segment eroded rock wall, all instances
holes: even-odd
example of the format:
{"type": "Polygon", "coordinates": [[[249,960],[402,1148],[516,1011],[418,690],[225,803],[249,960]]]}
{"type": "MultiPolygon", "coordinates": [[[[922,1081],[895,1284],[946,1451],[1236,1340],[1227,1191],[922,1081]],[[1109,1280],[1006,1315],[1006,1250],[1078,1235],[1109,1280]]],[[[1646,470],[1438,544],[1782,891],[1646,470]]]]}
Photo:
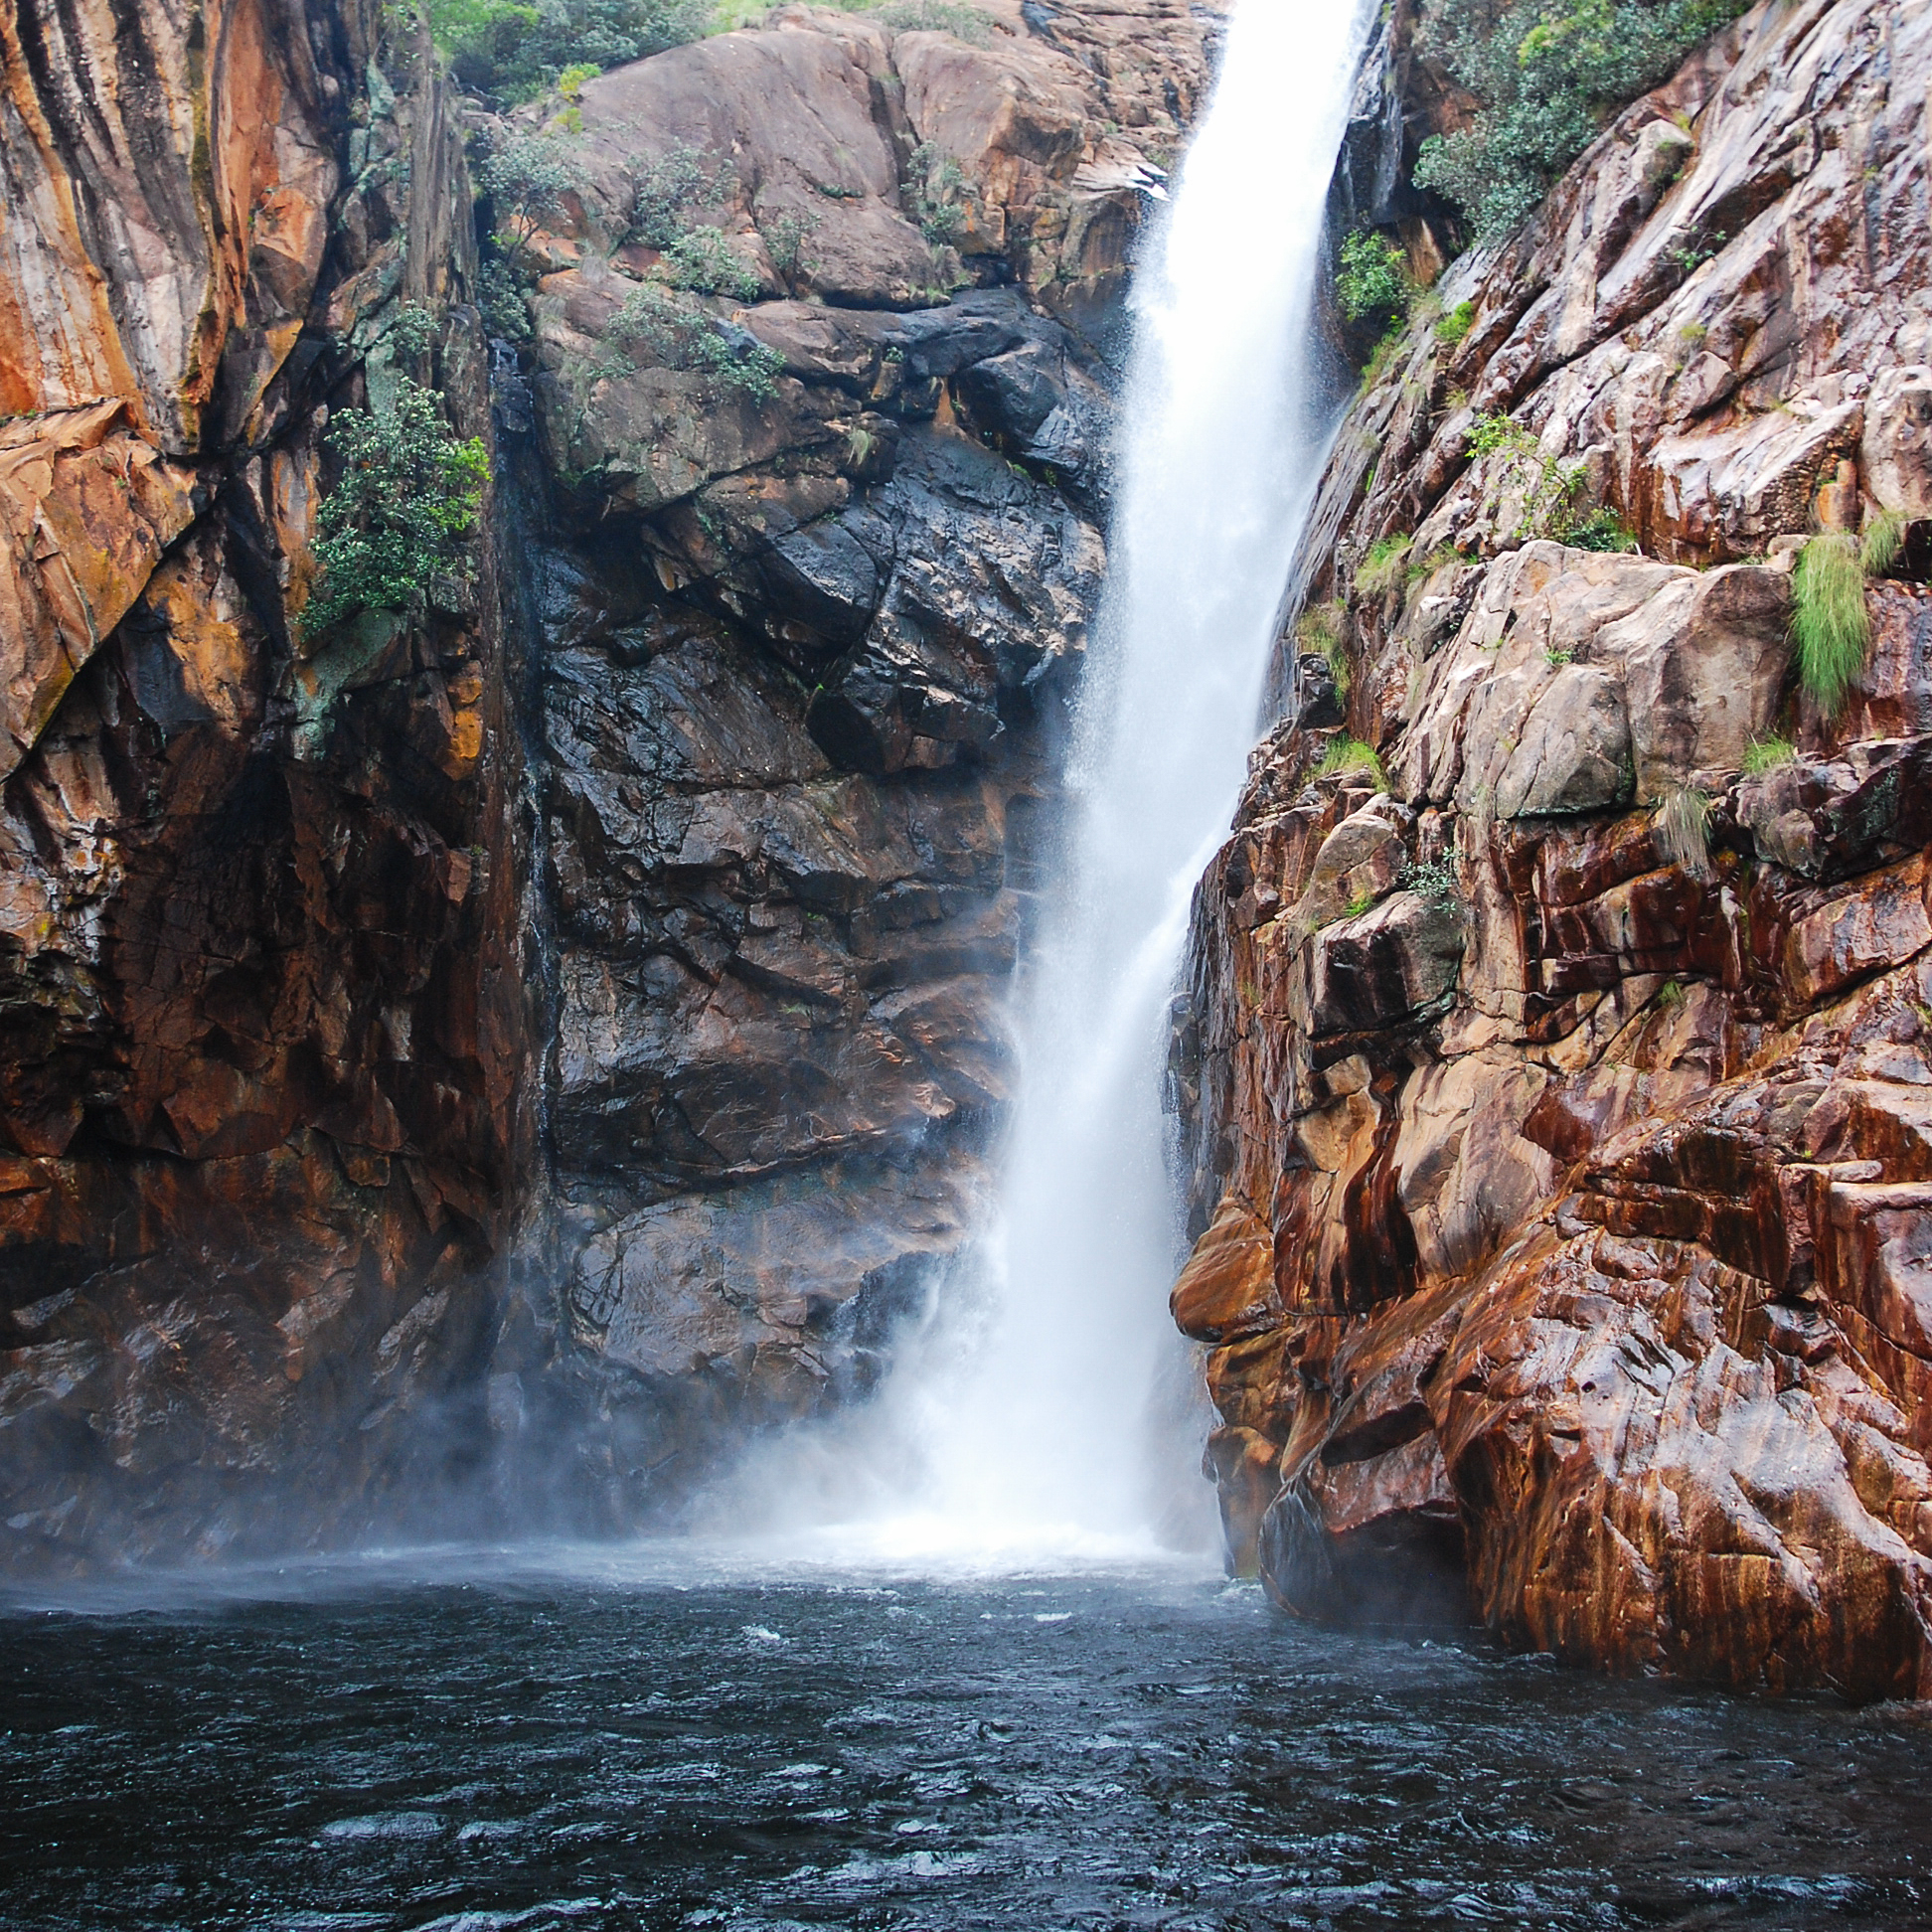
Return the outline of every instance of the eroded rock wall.
{"type": "Polygon", "coordinates": [[[232,0],[177,9],[0,8],[0,1437],[5,1562],[36,1566],[477,1525],[608,1528],[664,1509],[753,1429],[860,1390],[966,1232],[1010,1068],[1003,1008],[1052,820],[1060,722],[1104,569],[1111,376],[1135,235],[1203,93],[1219,10],[1176,0],[995,7],[970,39],[801,8],[605,76],[509,123],[450,92],[413,28],[357,0],[232,0]],[[376,614],[315,640],[303,628],[333,410],[392,404],[404,376],[438,390],[453,429],[491,444],[494,474],[468,579],[442,581],[409,621],[376,614]],[[713,204],[686,210],[749,266],[756,294],[705,302],[715,341],[768,374],[741,385],[613,320],[662,261],[631,221],[640,160],[699,154],[713,204]],[[491,144],[546,126],[567,150],[573,189],[537,235],[532,339],[486,341],[476,231],[506,221],[470,185],[491,144]],[[426,351],[395,328],[406,303],[435,319],[426,351]]]}
{"type": "Polygon", "coordinates": [[[1318,1617],[1472,1613],[1520,1643],[1622,1669],[1659,1668],[1777,1688],[1826,1683],[1857,1696],[1932,1694],[1932,939],[1925,863],[1932,607],[1911,525],[1901,560],[1863,591],[1873,634],[1866,669],[1836,716],[1800,687],[1790,641],[1794,553],[1812,532],[1926,516],[1932,7],[1860,0],[1758,7],[1608,128],[1520,237],[1462,260],[1344,422],[1301,563],[1319,627],[1283,641],[1284,722],[1258,749],[1233,834],[1199,888],[1190,990],[1177,1009],[1172,1074],[1200,1239],[1174,1297],[1223,1420],[1209,1447],[1232,1551],[1292,1610],[1318,1617]],[[1600,506],[1642,546],[1625,555],[1536,538],[1547,476],[1581,476],[1572,528],[1600,506]],[[1534,440],[1472,459],[1470,428],[1503,412],[1534,440]]]}
{"type": "Polygon", "coordinates": [[[184,9],[10,6],[2,16],[5,273],[0,285],[0,482],[5,527],[0,834],[0,1500],[6,1561],[32,1564],[350,1532],[445,1478],[497,1317],[489,1257],[505,1237],[531,1145],[519,905],[518,761],[491,554],[418,624],[373,618],[319,650],[300,631],[328,412],[397,381],[385,334],[404,281],[404,236],[417,237],[411,291],[441,318],[441,338],[413,372],[437,382],[459,431],[488,435],[487,348],[468,295],[475,254],[453,100],[360,6],[244,1],[184,9]]]}
{"type": "Polygon", "coordinates": [[[1131,238],[1206,80],[1207,34],[1185,7],[1149,0],[1135,7],[998,12],[984,48],[945,34],[889,31],[864,13],[802,10],[600,77],[582,88],[581,190],[532,246],[549,266],[536,291],[529,442],[533,522],[518,564],[530,586],[538,678],[533,766],[545,917],[555,936],[546,1080],[547,1190],[492,1384],[511,1482],[539,1492],[545,1513],[605,1527],[670,1507],[754,1430],[862,1393],[975,1223],[989,1139],[1012,1082],[1006,1006],[1054,813],[1063,717],[1101,588],[1112,407],[1105,348],[1119,341],[1131,238]],[[709,199],[685,218],[719,230],[760,282],[757,298],[710,305],[773,370],[770,396],[747,394],[624,327],[627,304],[661,257],[631,230],[639,159],[699,155],[709,199]],[[775,262],[768,242],[789,226],[797,249],[775,262]]]}

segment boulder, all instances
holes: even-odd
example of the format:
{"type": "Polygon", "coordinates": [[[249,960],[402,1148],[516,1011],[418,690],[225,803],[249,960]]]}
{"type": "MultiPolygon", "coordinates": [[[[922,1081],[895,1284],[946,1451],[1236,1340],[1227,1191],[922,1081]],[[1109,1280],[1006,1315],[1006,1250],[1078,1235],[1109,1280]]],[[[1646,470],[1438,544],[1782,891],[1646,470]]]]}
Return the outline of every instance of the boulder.
{"type": "Polygon", "coordinates": [[[1502,818],[1532,817],[1598,810],[1628,801],[1634,785],[1634,765],[1622,682],[1611,673],[1591,666],[1566,666],[1538,698],[1526,721],[1517,745],[1495,786],[1495,811],[1502,818]]]}
{"type": "Polygon", "coordinates": [[[1880,509],[1916,520],[1932,517],[1932,367],[1921,364],[1885,369],[1877,374],[1864,403],[1860,462],[1864,488],[1880,509]]]}
{"type": "Polygon", "coordinates": [[[1410,891],[1398,891],[1368,911],[1321,930],[1310,944],[1308,969],[1310,1032],[1315,1039],[1399,1025],[1431,1008],[1454,988],[1464,944],[1464,925],[1459,910],[1410,891]]]}

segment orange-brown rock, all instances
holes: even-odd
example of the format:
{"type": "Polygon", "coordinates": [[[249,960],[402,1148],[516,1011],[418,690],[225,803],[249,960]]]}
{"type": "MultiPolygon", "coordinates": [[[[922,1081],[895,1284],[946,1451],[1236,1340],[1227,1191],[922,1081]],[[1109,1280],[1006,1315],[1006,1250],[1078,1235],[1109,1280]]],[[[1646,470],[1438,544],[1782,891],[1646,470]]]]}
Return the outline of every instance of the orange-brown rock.
{"type": "Polygon", "coordinates": [[[488,431],[483,343],[464,298],[474,261],[462,175],[418,169],[438,207],[416,210],[398,154],[461,155],[446,93],[372,42],[363,9],[243,2],[218,12],[20,7],[0,15],[8,86],[6,271],[0,275],[0,388],[23,414],[0,428],[0,1420],[7,1563],[54,1562],[344,1530],[425,1491],[465,1436],[422,1424],[472,1411],[501,1297],[489,1271],[515,1211],[530,1139],[515,734],[493,559],[416,620],[365,623],[349,640],[308,641],[298,626],[329,411],[394,379],[385,342],[406,233],[420,233],[441,264],[423,286],[444,327],[428,363],[463,432],[488,431]],[[363,180],[328,219],[350,159],[352,111],[363,180]]]}
{"type": "Polygon", "coordinates": [[[1321,658],[1282,656],[1283,721],[1256,753],[1232,837],[1202,882],[1171,1083],[1191,1151],[1198,1281],[1214,1278],[1230,1227],[1272,1247],[1272,1311],[1207,1358],[1228,1545],[1288,1608],[1313,1617],[1475,1615],[1515,1642],[1597,1664],[1867,1696],[1932,1695],[1932,1326],[1926,1317],[1932,1063],[1930,590],[1911,552],[1865,594],[1873,641],[1862,676],[1834,716],[1801,689],[1790,643],[1793,555],[1814,529],[1924,514],[1932,244],[1919,218],[1932,41],[1909,9],[1840,0],[1754,10],[1608,129],[1517,239],[1451,266],[1440,297],[1474,310],[1468,338],[1445,344],[1426,315],[1344,421],[1299,568],[1312,597],[1334,600],[1350,674],[1345,704],[1321,658]],[[1533,501],[1542,462],[1573,466],[1579,517],[1599,506],[1636,536],[1629,554],[1573,548],[1533,501]],[[1475,413],[1510,411],[1538,438],[1538,456],[1466,453],[1475,413]],[[1344,720],[1390,777],[1314,776],[1319,750],[1344,720]],[[1401,539],[1405,568],[1361,569],[1372,543],[1401,539]]]}

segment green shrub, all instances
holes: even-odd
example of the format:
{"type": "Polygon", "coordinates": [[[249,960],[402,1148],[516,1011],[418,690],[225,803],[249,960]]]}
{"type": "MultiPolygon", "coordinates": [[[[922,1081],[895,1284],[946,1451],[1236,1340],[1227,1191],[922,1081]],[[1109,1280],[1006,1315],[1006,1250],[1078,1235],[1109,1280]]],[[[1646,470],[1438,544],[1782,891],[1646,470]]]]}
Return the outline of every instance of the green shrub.
{"type": "Polygon", "coordinates": [[[805,262],[805,246],[807,238],[818,225],[815,217],[798,215],[787,211],[759,223],[759,231],[774,268],[789,283],[797,276],[805,262]]]}
{"type": "Polygon", "coordinates": [[[1711,802],[1707,794],[1691,785],[1675,785],[1666,792],[1655,815],[1656,843],[1668,862],[1679,866],[1698,880],[1709,876],[1709,842],[1711,802]]]}
{"type": "Polygon", "coordinates": [[[389,325],[388,338],[393,354],[405,361],[417,362],[434,348],[441,338],[442,328],[440,320],[432,309],[413,301],[400,303],[389,325]]]}
{"type": "Polygon", "coordinates": [[[1464,915],[1466,903],[1456,868],[1445,858],[1426,865],[1411,860],[1405,867],[1400,882],[1402,888],[1414,893],[1437,911],[1464,915]]]}
{"type": "Polygon", "coordinates": [[[915,148],[909,158],[904,191],[909,211],[928,243],[938,248],[955,242],[964,225],[965,212],[959,203],[971,184],[956,158],[942,151],[930,140],[915,148]]]}
{"type": "Polygon", "coordinates": [[[1374,319],[1385,322],[1407,316],[1414,292],[1404,251],[1393,242],[1371,230],[1349,235],[1342,242],[1336,281],[1337,298],[1351,323],[1374,319]]]}
{"type": "Polygon", "coordinates": [[[783,368],[783,358],[739,329],[726,330],[704,311],[683,302],[665,286],[647,281],[633,290],[608,323],[605,335],[614,342],[639,348],[661,367],[702,373],[726,390],[734,390],[758,402],[769,401],[776,393],[776,378],[783,368]]]}
{"type": "Polygon", "coordinates": [[[535,4],[517,4],[515,0],[428,0],[431,31],[460,83],[473,90],[511,100],[531,98],[570,75],[578,85],[587,76],[701,37],[711,24],[712,0],[535,0],[535,4]]]}
{"type": "Polygon", "coordinates": [[[1792,626],[1802,686],[1829,716],[1835,715],[1863,667],[1869,640],[1869,619],[1865,602],[1865,576],[1857,546],[1850,536],[1832,533],[1813,538],[1799,554],[1793,576],[1794,613],[1792,626]]]}
{"type": "Polygon", "coordinates": [[[886,4],[848,8],[854,11],[873,11],[889,30],[943,32],[974,46],[986,47],[991,41],[991,18],[982,9],[954,0],[886,0],[886,4]]]}
{"type": "Polygon", "coordinates": [[[1795,760],[1797,753],[1792,740],[1776,735],[1754,738],[1748,743],[1743,756],[1741,770],[1746,777],[1761,777],[1795,760]]]}
{"type": "Polygon", "coordinates": [[[1477,310],[1474,300],[1466,300],[1442,316],[1435,326],[1434,334],[1438,341],[1449,346],[1457,346],[1466,340],[1474,326],[1477,310]]]}
{"type": "Polygon", "coordinates": [[[507,253],[514,257],[523,251],[548,220],[562,212],[565,197],[583,187],[584,174],[568,142],[557,135],[524,133],[513,137],[487,159],[480,172],[481,184],[492,200],[499,233],[507,253]]]}
{"type": "Polygon", "coordinates": [[[1354,738],[1340,737],[1330,743],[1316,768],[1315,775],[1321,777],[1359,775],[1370,778],[1380,790],[1387,790],[1387,778],[1378,756],[1372,747],[1354,738]]]}
{"type": "Polygon", "coordinates": [[[466,539],[476,523],[489,474],[488,455],[480,439],[459,440],[450,433],[433,393],[402,377],[393,411],[378,415],[351,407],[336,412],[327,433],[327,444],[345,463],[340,479],[319,507],[314,558],[322,575],[302,614],[303,633],[313,638],[369,609],[410,610],[436,577],[468,574],[466,539]]]}
{"type": "Polygon", "coordinates": [[[527,292],[511,264],[500,256],[493,255],[481,264],[476,300],[489,336],[516,342],[528,339],[532,332],[527,292]]]}
{"type": "Polygon", "coordinates": [[[1867,522],[1862,536],[1860,562],[1867,576],[1880,577],[1892,569],[1903,550],[1907,520],[1898,512],[1878,511],[1867,522]]]}
{"type": "Polygon", "coordinates": [[[1562,540],[1572,548],[1607,554],[1634,553],[1639,550],[1638,540],[1613,509],[1602,506],[1569,530],[1562,540]]]}
{"type": "Polygon", "coordinates": [[[761,284],[756,272],[732,249],[722,229],[702,225],[683,234],[664,251],[664,268],[672,286],[701,294],[725,295],[743,303],[756,300],[761,284]]]}
{"type": "Polygon", "coordinates": [[[1355,587],[1368,596],[1378,597],[1385,594],[1401,577],[1413,541],[1409,536],[1394,534],[1376,540],[1370,547],[1355,574],[1355,587]]]}
{"type": "Polygon", "coordinates": [[[1507,541],[1521,543],[1540,538],[1564,541],[1578,528],[1575,504],[1587,476],[1581,464],[1566,464],[1544,453],[1533,431],[1507,414],[1478,414],[1465,436],[1466,449],[1475,458],[1503,457],[1501,493],[1514,489],[1523,495],[1523,510],[1507,541]]]}
{"type": "Polygon", "coordinates": [[[1481,105],[1469,129],[1424,141],[1414,173],[1415,185],[1438,191],[1457,204],[1484,235],[1501,234],[1525,220],[1617,108],[1670,76],[1692,49],[1746,9],[1749,0],[1431,0],[1423,17],[1418,51],[1438,59],[1481,105]]]}
{"type": "Polygon", "coordinates": [[[658,250],[670,247],[690,228],[686,213],[697,204],[720,204],[728,198],[737,180],[729,159],[713,161],[692,145],[677,141],[660,156],[639,158],[631,168],[632,199],[628,236],[658,250]]]}

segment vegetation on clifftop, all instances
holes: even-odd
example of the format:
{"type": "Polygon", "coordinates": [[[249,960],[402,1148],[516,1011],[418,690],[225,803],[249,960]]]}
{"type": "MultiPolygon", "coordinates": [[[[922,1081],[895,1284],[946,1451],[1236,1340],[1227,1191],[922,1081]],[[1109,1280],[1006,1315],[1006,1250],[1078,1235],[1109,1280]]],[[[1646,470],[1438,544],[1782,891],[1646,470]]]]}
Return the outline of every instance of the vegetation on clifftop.
{"type": "Polygon", "coordinates": [[[510,100],[532,98],[572,71],[595,73],[701,37],[712,22],[712,0],[536,0],[536,4],[520,4],[518,0],[426,0],[431,33],[462,85],[510,100]]]}
{"type": "Polygon", "coordinates": [[[1524,222],[1618,108],[1668,78],[1691,50],[1744,11],[1749,0],[1428,0],[1418,43],[1476,97],[1481,110],[1468,129],[1424,141],[1414,175],[1416,186],[1435,190],[1457,204],[1484,235],[1498,235],[1524,222]]]}

